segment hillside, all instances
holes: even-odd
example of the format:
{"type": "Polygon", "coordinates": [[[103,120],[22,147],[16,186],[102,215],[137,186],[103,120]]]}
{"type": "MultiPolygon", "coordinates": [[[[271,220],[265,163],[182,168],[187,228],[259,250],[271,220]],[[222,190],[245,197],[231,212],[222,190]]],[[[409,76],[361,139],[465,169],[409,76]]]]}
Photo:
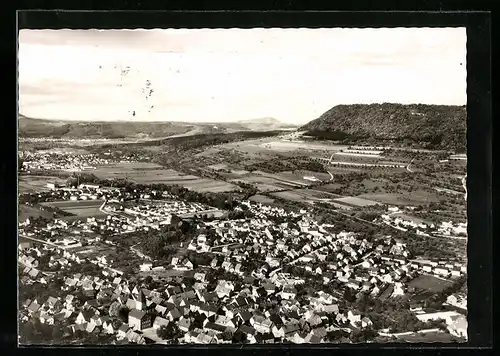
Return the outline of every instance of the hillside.
{"type": "Polygon", "coordinates": [[[286,128],[290,128],[295,127],[290,124],[286,124],[274,118],[258,118],[260,119],[241,120],[236,123],[245,127],[250,130],[256,131],[260,130],[264,131],[273,130],[277,130],[286,128]]]}
{"type": "Polygon", "coordinates": [[[185,123],[165,122],[157,123],[147,122],[72,122],[56,121],[33,119],[20,115],[19,120],[18,133],[19,137],[40,137],[63,138],[131,138],[164,137],[187,132],[191,130],[194,126],[185,123]]]}
{"type": "Polygon", "coordinates": [[[125,122],[81,122],[57,121],[34,119],[19,115],[19,137],[27,137],[74,138],[106,138],[110,139],[117,138],[134,138],[138,139],[153,138],[159,138],[182,134],[189,132],[204,133],[208,134],[241,131],[272,131],[290,127],[290,125],[283,124],[277,120],[268,118],[225,123],[194,123],[172,122],[137,122],[133,121],[125,122]]]}
{"type": "Polygon", "coordinates": [[[466,148],[466,106],[452,106],[415,104],[409,105],[385,103],[383,104],[372,104],[338,105],[329,110],[316,119],[303,126],[300,130],[311,132],[316,138],[322,135],[326,137],[331,136],[344,137],[354,140],[359,139],[409,141],[430,148],[454,150],[465,152],[466,148]]]}

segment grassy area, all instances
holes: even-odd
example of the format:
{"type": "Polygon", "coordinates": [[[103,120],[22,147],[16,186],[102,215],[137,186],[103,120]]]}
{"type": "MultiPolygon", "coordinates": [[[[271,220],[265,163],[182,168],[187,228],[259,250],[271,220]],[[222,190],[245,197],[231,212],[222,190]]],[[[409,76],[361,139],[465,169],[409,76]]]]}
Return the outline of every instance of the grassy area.
{"type": "Polygon", "coordinates": [[[24,221],[29,218],[41,217],[50,218],[54,215],[50,212],[41,210],[41,209],[34,207],[28,206],[23,204],[18,206],[18,213],[19,221],[24,221]]]}
{"type": "Polygon", "coordinates": [[[23,175],[18,178],[18,189],[20,194],[27,193],[32,193],[46,191],[51,190],[47,187],[47,183],[58,183],[60,184],[65,182],[65,180],[57,177],[47,176],[23,175]]]}
{"type": "Polygon", "coordinates": [[[252,201],[264,204],[270,204],[274,202],[274,200],[268,197],[263,195],[258,195],[258,194],[248,198],[252,201]]]}
{"type": "Polygon", "coordinates": [[[418,289],[426,290],[434,293],[438,293],[451,286],[453,282],[448,280],[444,280],[431,275],[422,275],[410,281],[409,286],[418,289]]]}
{"type": "Polygon", "coordinates": [[[416,333],[409,335],[400,336],[396,339],[401,342],[414,343],[446,343],[461,342],[465,342],[465,340],[461,340],[458,338],[446,332],[439,332],[435,332],[423,333],[416,333]]]}
{"type": "Polygon", "coordinates": [[[46,203],[42,203],[41,205],[55,207],[60,209],[70,214],[75,215],[79,217],[87,217],[102,216],[107,215],[99,210],[99,208],[103,202],[100,200],[80,200],[78,201],[59,201],[46,203]]]}

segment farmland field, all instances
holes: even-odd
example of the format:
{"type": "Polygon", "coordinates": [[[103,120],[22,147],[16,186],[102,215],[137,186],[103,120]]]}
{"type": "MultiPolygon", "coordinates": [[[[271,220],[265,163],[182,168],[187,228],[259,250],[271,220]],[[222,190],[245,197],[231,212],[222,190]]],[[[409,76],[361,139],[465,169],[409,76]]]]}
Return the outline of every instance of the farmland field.
{"type": "Polygon", "coordinates": [[[105,179],[116,178],[125,178],[139,184],[145,184],[160,183],[174,185],[179,185],[191,190],[202,192],[223,192],[237,190],[237,186],[222,181],[218,181],[210,179],[206,179],[193,175],[187,175],[172,169],[166,169],[158,165],[150,163],[137,162],[135,163],[121,163],[113,165],[105,166],[100,167],[93,172],[97,177],[105,179]]]}
{"type": "Polygon", "coordinates": [[[266,196],[257,194],[249,198],[250,201],[253,201],[258,203],[267,204],[271,204],[275,201],[274,200],[266,196]]]}
{"type": "Polygon", "coordinates": [[[417,289],[421,289],[429,291],[434,293],[438,293],[451,286],[453,282],[446,280],[441,279],[431,275],[423,275],[416,278],[409,282],[409,286],[417,289]]]}
{"type": "Polygon", "coordinates": [[[296,190],[292,190],[280,192],[272,193],[271,195],[284,199],[294,201],[307,203],[311,204],[315,202],[325,200],[329,200],[329,198],[322,198],[318,197],[318,193],[314,191],[311,191],[307,189],[298,189],[296,190]]]}
{"type": "Polygon", "coordinates": [[[20,204],[18,208],[18,217],[19,221],[24,221],[29,218],[40,217],[50,218],[52,217],[52,213],[38,209],[39,208],[29,206],[24,204],[20,204]]]}
{"type": "Polygon", "coordinates": [[[315,180],[310,179],[314,177],[318,181],[328,181],[331,179],[330,174],[326,173],[307,171],[300,170],[300,171],[291,172],[289,171],[277,173],[274,176],[279,179],[287,181],[301,185],[309,185],[315,180]]]}
{"type": "Polygon", "coordinates": [[[320,151],[339,151],[348,147],[349,146],[336,145],[332,145],[317,143],[310,143],[303,141],[274,141],[262,143],[259,146],[267,148],[277,152],[282,151],[307,150],[320,151]]]}
{"type": "Polygon", "coordinates": [[[231,180],[231,182],[241,182],[249,184],[255,184],[259,191],[276,191],[285,189],[290,188],[290,186],[272,178],[266,177],[256,174],[252,174],[231,180]]]}
{"type": "Polygon", "coordinates": [[[87,217],[103,216],[107,214],[100,211],[99,208],[103,202],[99,200],[89,200],[85,201],[60,201],[45,203],[43,203],[40,205],[56,207],[66,212],[77,216],[82,218],[87,217]]]}
{"type": "Polygon", "coordinates": [[[334,190],[338,189],[342,187],[342,185],[338,183],[331,183],[329,184],[324,185],[320,186],[314,188],[317,190],[322,190],[320,191],[330,192],[334,190]]]}
{"type": "Polygon", "coordinates": [[[275,191],[287,189],[302,188],[306,187],[312,184],[316,181],[329,180],[330,174],[306,171],[272,173],[268,173],[260,171],[254,171],[254,172],[232,179],[233,183],[238,181],[250,184],[255,184],[260,191],[275,191]]]}
{"type": "Polygon", "coordinates": [[[240,189],[236,185],[224,182],[225,181],[218,181],[210,179],[199,178],[192,180],[179,181],[171,184],[178,184],[183,186],[184,188],[200,192],[211,192],[215,193],[220,192],[226,192],[240,189]]]}
{"type": "Polygon", "coordinates": [[[349,147],[344,145],[339,145],[319,143],[314,143],[303,141],[298,141],[280,140],[275,137],[270,138],[267,138],[234,142],[222,145],[221,148],[228,149],[233,149],[252,154],[260,153],[279,152],[281,153],[292,152],[299,150],[306,151],[339,151],[349,147]]]}
{"type": "Polygon", "coordinates": [[[379,202],[384,204],[395,205],[418,205],[424,203],[438,202],[439,198],[435,195],[429,194],[431,193],[424,191],[418,190],[410,193],[405,194],[389,193],[371,193],[359,195],[358,197],[379,202]]]}
{"type": "Polygon", "coordinates": [[[378,203],[370,200],[364,199],[357,197],[344,197],[336,199],[337,202],[344,203],[350,205],[362,207],[376,205],[380,204],[378,203]]]}
{"type": "Polygon", "coordinates": [[[49,183],[63,183],[66,181],[60,178],[47,176],[20,176],[18,180],[18,185],[19,193],[31,193],[45,191],[51,190],[45,186],[49,183]]]}

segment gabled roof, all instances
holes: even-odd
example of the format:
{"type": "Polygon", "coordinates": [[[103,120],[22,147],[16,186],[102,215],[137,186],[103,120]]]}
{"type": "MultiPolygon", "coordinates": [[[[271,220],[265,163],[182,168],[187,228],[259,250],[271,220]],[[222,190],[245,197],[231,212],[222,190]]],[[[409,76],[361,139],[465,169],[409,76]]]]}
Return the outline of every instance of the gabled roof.
{"type": "Polygon", "coordinates": [[[327,334],[326,328],[324,327],[319,327],[312,330],[312,331],[316,337],[317,336],[318,338],[322,338],[326,336],[327,334]]]}
{"type": "Polygon", "coordinates": [[[168,325],[169,321],[167,319],[157,316],[154,321],[153,325],[157,325],[159,326],[166,325],[164,326],[168,325]]]}
{"type": "Polygon", "coordinates": [[[176,319],[181,317],[181,315],[180,311],[176,308],[175,308],[171,310],[168,313],[172,318],[176,319]]]}
{"type": "Polygon", "coordinates": [[[145,312],[137,309],[132,309],[129,313],[129,318],[131,317],[140,320],[142,320],[146,314],[145,312]]]}
{"type": "Polygon", "coordinates": [[[245,322],[251,319],[252,315],[248,310],[243,310],[237,313],[237,315],[245,322]]]}
{"type": "Polygon", "coordinates": [[[181,318],[177,323],[177,326],[182,327],[189,328],[191,324],[191,321],[189,319],[185,318],[181,318]]]}
{"type": "Polygon", "coordinates": [[[128,325],[126,324],[122,324],[118,330],[122,332],[126,332],[125,333],[130,329],[128,325]]]}
{"type": "Polygon", "coordinates": [[[28,309],[29,311],[34,312],[38,311],[40,309],[40,305],[35,302],[33,302],[29,305],[28,309]]]}
{"type": "Polygon", "coordinates": [[[256,330],[252,327],[245,325],[241,325],[239,328],[240,331],[245,334],[255,335],[256,334],[256,330]]]}
{"type": "Polygon", "coordinates": [[[85,321],[90,321],[91,319],[95,314],[92,310],[82,310],[80,313],[83,317],[85,321]]]}
{"type": "Polygon", "coordinates": [[[283,326],[283,331],[284,329],[285,334],[293,333],[299,331],[300,329],[300,325],[296,323],[288,323],[283,326]]]}

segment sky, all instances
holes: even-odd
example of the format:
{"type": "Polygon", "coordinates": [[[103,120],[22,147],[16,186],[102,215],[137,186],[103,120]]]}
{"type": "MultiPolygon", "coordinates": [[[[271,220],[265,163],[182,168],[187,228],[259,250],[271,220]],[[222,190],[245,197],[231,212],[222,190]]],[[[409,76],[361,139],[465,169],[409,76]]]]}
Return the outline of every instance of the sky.
{"type": "Polygon", "coordinates": [[[416,28],[336,29],[181,29],[137,30],[20,30],[18,57],[19,113],[32,118],[83,121],[167,121],[222,122],[271,117],[287,123],[302,124],[314,119],[335,105],[363,103],[412,103],[454,105],[466,105],[466,28],[416,28]]]}

